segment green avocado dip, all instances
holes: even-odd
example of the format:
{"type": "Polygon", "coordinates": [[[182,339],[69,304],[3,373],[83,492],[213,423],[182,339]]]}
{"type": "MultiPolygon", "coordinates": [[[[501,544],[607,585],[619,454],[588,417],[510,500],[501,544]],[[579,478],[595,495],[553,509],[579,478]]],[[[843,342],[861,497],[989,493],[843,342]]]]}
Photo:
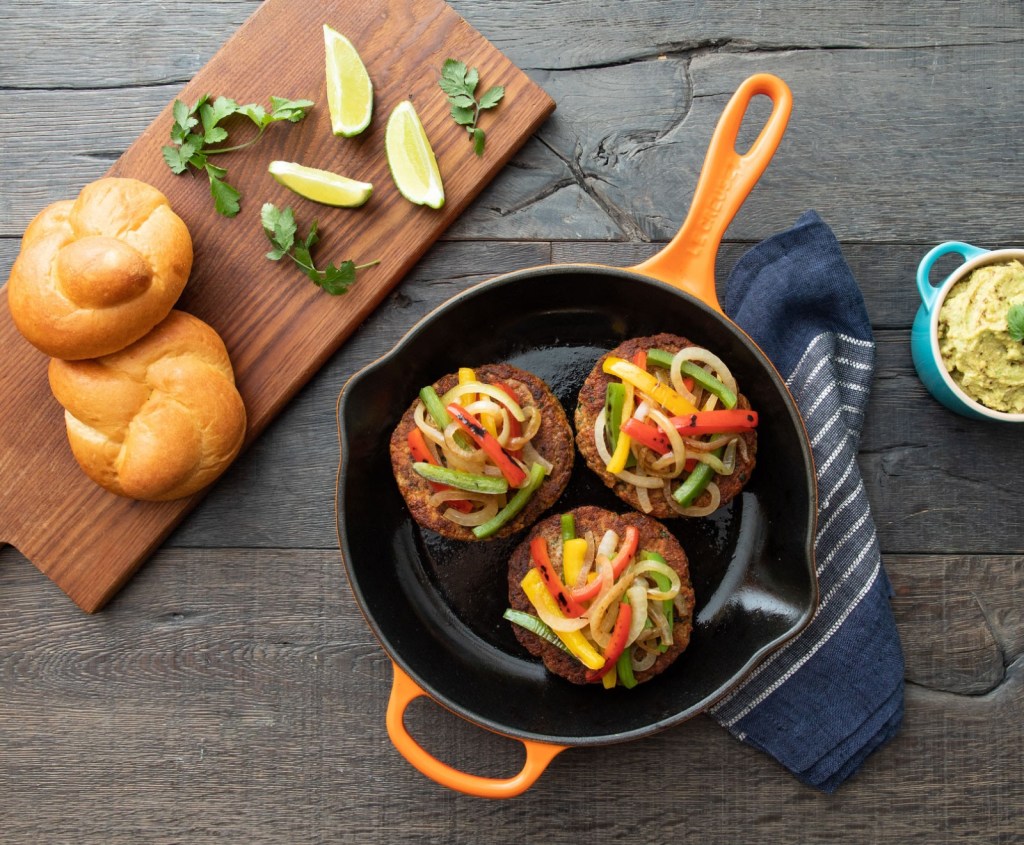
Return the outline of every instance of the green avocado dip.
{"type": "Polygon", "coordinates": [[[955,382],[972,398],[991,409],[1008,413],[1024,413],[1024,343],[1013,339],[1008,328],[1007,314],[1013,305],[1024,302],[1024,264],[1017,260],[980,267],[952,286],[943,303],[938,316],[938,343],[944,365],[955,382]]]}

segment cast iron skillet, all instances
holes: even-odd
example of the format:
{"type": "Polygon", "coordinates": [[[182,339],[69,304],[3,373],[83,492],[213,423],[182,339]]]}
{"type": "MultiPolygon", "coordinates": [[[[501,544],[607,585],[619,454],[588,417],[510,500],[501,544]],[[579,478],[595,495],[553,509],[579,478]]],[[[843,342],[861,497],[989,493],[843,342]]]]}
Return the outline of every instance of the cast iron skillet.
{"type": "MultiPolygon", "coordinates": [[[[568,747],[627,741],[683,722],[724,696],[765,656],[800,632],[818,604],[813,549],[816,506],[812,457],[801,417],[781,377],[751,339],[721,313],[714,287],[714,258],[726,227],[768,163],[783,134],[791,106],[790,90],[773,75],[748,78],[733,96],[716,128],[688,216],[680,232],[660,254],[628,270],[588,265],[558,265],[510,273],[466,290],[420,321],[390,353],[351,378],[339,397],[340,464],[337,503],[339,541],[351,587],[370,626],[394,664],[394,680],[386,720],[391,741],[412,765],[444,786],[477,795],[501,798],[519,794],[535,782],[556,754],[568,747]],[[625,339],[664,331],[680,334],[710,349],[727,361],[760,417],[758,463],[746,492],[708,519],[665,521],[689,554],[697,602],[692,644],[664,675],[628,691],[576,686],[550,674],[519,646],[502,614],[507,604],[506,563],[522,536],[469,544],[446,540],[414,524],[391,477],[388,437],[420,387],[461,366],[508,361],[547,380],[572,420],[577,392],[598,356],[625,339]],[[509,779],[469,775],[436,760],[408,735],[403,719],[407,706],[424,694],[475,724],[523,742],[527,755],[522,771],[509,779]],[[773,110],[752,147],[743,156],[735,152],[736,137],[750,101],[760,93],[772,98],[773,110]]],[[[551,512],[586,504],[625,508],[577,458],[569,488],[551,512]]]]}

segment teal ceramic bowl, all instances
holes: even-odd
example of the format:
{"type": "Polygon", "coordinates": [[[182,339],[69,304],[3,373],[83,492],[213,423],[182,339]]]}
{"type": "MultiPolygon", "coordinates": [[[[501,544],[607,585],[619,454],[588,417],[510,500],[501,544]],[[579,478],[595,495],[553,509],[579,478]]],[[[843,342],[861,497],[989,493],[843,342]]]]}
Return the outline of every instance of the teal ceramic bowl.
{"type": "Polygon", "coordinates": [[[975,269],[984,265],[1001,263],[1014,259],[1024,262],[1024,249],[985,250],[960,241],[949,241],[935,247],[922,258],[917,271],[917,287],[922,301],[913,324],[911,336],[911,348],[914,364],[920,378],[933,397],[947,408],[965,417],[976,419],[1024,423],[1024,414],[1000,412],[987,407],[970,397],[950,376],[943,363],[938,344],[938,319],[940,310],[947,294],[958,281],[968,275],[975,269]],[[931,277],[932,269],[939,260],[951,255],[962,257],[963,263],[939,284],[932,284],[931,277]]]}

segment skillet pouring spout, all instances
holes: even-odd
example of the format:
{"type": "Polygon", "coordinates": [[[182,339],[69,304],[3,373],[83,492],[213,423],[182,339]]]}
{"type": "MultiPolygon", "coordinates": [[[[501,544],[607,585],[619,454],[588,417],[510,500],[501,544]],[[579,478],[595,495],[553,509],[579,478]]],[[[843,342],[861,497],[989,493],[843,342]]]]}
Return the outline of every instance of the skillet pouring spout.
{"type": "MultiPolygon", "coordinates": [[[[417,323],[388,354],[352,377],[338,398],[340,453],[337,496],[337,528],[346,574],[360,609],[393,665],[394,679],[386,722],[394,746],[416,769],[448,788],[484,797],[506,798],[528,789],[565,748],[629,741],[683,723],[731,692],[756,665],[804,628],[818,604],[813,547],[816,513],[814,467],[803,421],[781,377],[758,346],[722,312],[701,273],[713,278],[714,254],[729,222],[770,159],[790,113],[789,91],[779,79],[759,75],[743,85],[730,102],[707,155],[714,172],[701,174],[693,207],[681,232],[661,253],[633,269],[558,264],[515,272],[475,285],[444,303],[417,323]],[[450,541],[416,525],[391,477],[389,438],[420,388],[461,367],[508,362],[545,380],[572,420],[579,391],[597,358],[624,340],[661,332],[679,333],[725,359],[759,416],[757,465],[743,494],[704,519],[669,519],[665,524],[687,552],[696,600],[691,644],[663,674],[630,690],[575,685],[553,675],[523,650],[502,616],[508,601],[507,566],[512,551],[527,533],[479,542],[450,541]],[[437,759],[410,736],[403,720],[407,707],[423,695],[475,725],[524,744],[522,770],[507,777],[473,776],[437,759]],[[764,93],[775,105],[764,129],[745,156],[735,155],[736,132],[751,99],[764,93]]],[[[567,489],[548,514],[588,504],[621,512],[623,505],[577,455],[567,489]]]]}

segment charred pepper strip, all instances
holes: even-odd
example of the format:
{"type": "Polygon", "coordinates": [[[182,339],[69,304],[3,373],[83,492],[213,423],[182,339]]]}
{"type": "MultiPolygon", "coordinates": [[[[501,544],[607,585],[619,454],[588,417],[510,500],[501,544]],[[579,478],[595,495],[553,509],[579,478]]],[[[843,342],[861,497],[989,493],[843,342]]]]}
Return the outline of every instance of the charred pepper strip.
{"type": "Polygon", "coordinates": [[[517,491],[504,507],[491,519],[472,529],[474,535],[479,539],[484,539],[495,533],[516,516],[526,505],[541,485],[546,476],[545,470],[541,464],[535,462],[531,467],[530,472],[525,485],[517,491]]]}
{"type": "Polygon", "coordinates": [[[668,438],[658,427],[632,417],[622,423],[621,430],[636,442],[661,455],[668,453],[671,449],[668,438]]]}
{"type": "Polygon", "coordinates": [[[725,409],[699,412],[694,414],[672,417],[670,421],[679,433],[684,436],[711,434],[742,433],[752,430],[758,426],[758,415],[756,411],[740,409],[725,409]]]}
{"type": "Polygon", "coordinates": [[[586,608],[574,599],[566,588],[551,562],[546,539],[542,535],[531,540],[530,551],[534,567],[539,571],[546,587],[558,606],[561,613],[568,618],[577,618],[586,612],[586,608]]]}
{"type": "MultiPolygon", "coordinates": [[[[580,631],[569,631],[555,632],[573,655],[581,661],[587,668],[595,670],[602,668],[605,664],[605,659],[590,643],[580,631]]],[[[539,610],[542,608],[554,616],[561,615],[556,603],[547,590],[539,573],[535,568],[530,568],[521,581],[520,585],[531,604],[539,610]]]]}
{"type": "Polygon", "coordinates": [[[487,431],[476,418],[457,403],[449,403],[446,409],[452,416],[461,428],[486,454],[499,468],[510,486],[519,488],[527,481],[527,474],[513,460],[504,449],[496,438],[487,431]]]}
{"type": "Polygon", "coordinates": [[[613,668],[626,647],[630,627],[632,620],[632,606],[625,602],[620,602],[618,609],[618,613],[608,645],[605,650],[604,655],[605,663],[601,668],[587,673],[585,678],[589,682],[594,682],[599,680],[609,671],[613,668]]]}
{"type": "Polygon", "coordinates": [[[427,462],[414,462],[412,468],[418,474],[429,481],[447,485],[456,489],[485,494],[501,494],[508,491],[508,482],[502,477],[477,474],[434,465],[427,462]]]}

